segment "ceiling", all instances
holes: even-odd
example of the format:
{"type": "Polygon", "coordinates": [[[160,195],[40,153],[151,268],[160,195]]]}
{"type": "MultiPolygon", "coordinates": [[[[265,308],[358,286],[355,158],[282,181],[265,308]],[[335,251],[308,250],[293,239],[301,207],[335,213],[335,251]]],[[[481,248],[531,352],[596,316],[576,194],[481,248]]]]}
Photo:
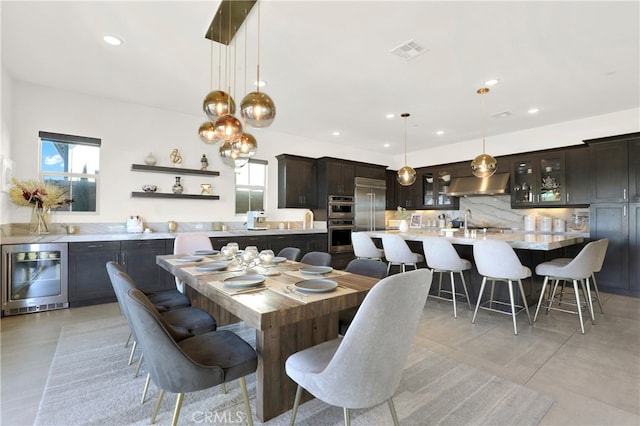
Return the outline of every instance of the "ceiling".
{"type": "MultiPolygon", "coordinates": [[[[320,141],[343,143],[378,152],[401,149],[404,142],[401,112],[408,112],[408,151],[480,138],[482,134],[481,96],[475,93],[490,78],[500,79],[486,96],[486,136],[640,107],[640,2],[540,1],[527,2],[343,1],[260,1],[260,38],[257,34],[258,6],[254,7],[246,22],[246,55],[244,27],[236,34],[236,47],[221,49],[204,38],[219,1],[43,1],[1,1],[2,63],[13,79],[200,116],[205,120],[201,102],[209,90],[230,87],[238,104],[246,92],[245,81],[255,81],[258,39],[260,50],[260,78],[268,83],[264,90],[276,103],[277,116],[270,130],[320,141]],[[390,50],[411,39],[426,51],[410,61],[391,54],[390,50]],[[121,47],[110,46],[101,41],[104,34],[116,35],[125,41],[121,47]],[[227,55],[238,57],[228,65],[218,59],[227,55]],[[534,116],[526,112],[534,106],[541,110],[534,116]],[[225,79],[235,68],[237,78],[225,79]],[[396,113],[396,119],[384,118],[387,113],[396,113]]],[[[260,130],[250,131],[259,138],[260,130]]]]}

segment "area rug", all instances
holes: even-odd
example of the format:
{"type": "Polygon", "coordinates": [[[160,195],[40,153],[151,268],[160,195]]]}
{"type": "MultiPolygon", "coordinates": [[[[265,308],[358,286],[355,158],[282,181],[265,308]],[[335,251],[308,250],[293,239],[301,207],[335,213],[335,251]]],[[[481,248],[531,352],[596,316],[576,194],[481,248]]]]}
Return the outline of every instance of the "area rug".
{"type": "MultiPolygon", "coordinates": [[[[122,318],[92,321],[63,328],[60,337],[36,419],[35,425],[148,425],[159,390],[152,384],[145,403],[140,402],[146,374],[143,367],[138,378],[134,378],[135,365],[127,366],[130,348],[123,346],[129,329],[122,318]]],[[[486,373],[418,346],[413,346],[399,388],[394,397],[394,401],[401,425],[537,425],[554,403],[551,398],[525,387],[486,373]]],[[[179,420],[180,425],[243,424],[246,420],[238,381],[228,384],[228,391],[225,395],[219,387],[186,395],[179,420]]],[[[301,405],[295,423],[302,425],[343,425],[342,408],[329,406],[315,399],[301,405]]],[[[387,404],[370,409],[350,411],[352,425],[386,425],[392,423],[387,404]]],[[[166,394],[156,422],[161,425],[170,424],[176,394],[166,394]]],[[[228,327],[250,343],[255,344],[255,335],[252,329],[240,324],[228,327]]],[[[290,416],[289,411],[265,423],[267,425],[288,425],[290,416]]],[[[255,394],[255,374],[246,378],[252,405],[255,394]]]]}

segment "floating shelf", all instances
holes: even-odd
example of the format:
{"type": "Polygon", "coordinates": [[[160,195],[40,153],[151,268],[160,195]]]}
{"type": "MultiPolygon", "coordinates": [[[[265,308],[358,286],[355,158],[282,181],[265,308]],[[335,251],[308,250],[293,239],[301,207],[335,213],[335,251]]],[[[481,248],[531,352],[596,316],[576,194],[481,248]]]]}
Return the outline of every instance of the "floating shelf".
{"type": "Polygon", "coordinates": [[[221,198],[217,195],[211,195],[189,194],[178,194],[168,193],[146,192],[132,192],[131,195],[133,197],[148,198],[170,198],[193,199],[197,199],[218,200],[221,198]]]}
{"type": "MultiPolygon", "coordinates": [[[[220,172],[216,171],[212,171],[196,169],[181,168],[175,167],[153,166],[146,165],[142,164],[132,164],[131,169],[133,171],[141,171],[150,172],[167,173],[181,175],[194,175],[215,176],[219,176],[220,172]]],[[[169,195],[176,195],[174,194],[166,194],[169,195]]]]}

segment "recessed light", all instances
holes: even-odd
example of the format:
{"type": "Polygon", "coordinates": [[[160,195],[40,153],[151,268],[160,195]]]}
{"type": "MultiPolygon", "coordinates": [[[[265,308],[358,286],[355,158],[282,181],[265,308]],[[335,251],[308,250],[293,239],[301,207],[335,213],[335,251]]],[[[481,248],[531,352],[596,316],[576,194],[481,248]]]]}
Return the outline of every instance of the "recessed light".
{"type": "Polygon", "coordinates": [[[530,108],[527,112],[530,114],[535,114],[539,112],[539,109],[537,108],[530,108]]]}
{"type": "Polygon", "coordinates": [[[391,146],[389,143],[385,143],[383,146],[383,147],[388,148],[391,146]]]}
{"type": "Polygon", "coordinates": [[[332,134],[334,136],[338,136],[340,135],[340,131],[333,131],[332,134]]]}
{"type": "Polygon", "coordinates": [[[254,85],[258,87],[262,87],[266,86],[266,82],[261,80],[257,81],[256,82],[255,80],[254,85]]]}
{"type": "Polygon", "coordinates": [[[497,84],[500,81],[497,79],[490,79],[485,82],[485,85],[490,86],[497,84]]]}
{"type": "Polygon", "coordinates": [[[391,113],[387,113],[389,114],[386,114],[386,118],[388,119],[392,119],[395,118],[395,114],[391,113]]]}
{"type": "Polygon", "coordinates": [[[123,41],[119,38],[115,36],[111,35],[105,35],[103,38],[104,41],[108,44],[114,46],[119,46],[123,44],[123,41]]]}
{"type": "Polygon", "coordinates": [[[439,130],[435,132],[437,133],[435,134],[439,135],[443,135],[445,133],[444,130],[439,130]]]}

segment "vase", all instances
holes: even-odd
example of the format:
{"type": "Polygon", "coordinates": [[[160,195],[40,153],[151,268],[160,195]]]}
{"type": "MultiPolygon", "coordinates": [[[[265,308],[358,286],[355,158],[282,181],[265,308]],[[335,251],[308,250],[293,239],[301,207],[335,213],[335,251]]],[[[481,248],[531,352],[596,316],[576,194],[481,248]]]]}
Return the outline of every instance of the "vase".
{"type": "Polygon", "coordinates": [[[144,159],[145,164],[149,166],[155,166],[156,164],[156,159],[152,152],[149,152],[149,153],[144,159]]]}
{"type": "Polygon", "coordinates": [[[182,194],[184,189],[181,183],[181,177],[175,177],[175,183],[172,187],[172,190],[174,194],[182,194]]]}
{"type": "Polygon", "coordinates": [[[407,220],[401,220],[399,226],[400,233],[401,232],[407,232],[409,228],[407,220]]]}
{"type": "Polygon", "coordinates": [[[31,221],[30,226],[30,233],[35,234],[49,234],[49,230],[50,208],[34,207],[32,211],[31,221]]]}

